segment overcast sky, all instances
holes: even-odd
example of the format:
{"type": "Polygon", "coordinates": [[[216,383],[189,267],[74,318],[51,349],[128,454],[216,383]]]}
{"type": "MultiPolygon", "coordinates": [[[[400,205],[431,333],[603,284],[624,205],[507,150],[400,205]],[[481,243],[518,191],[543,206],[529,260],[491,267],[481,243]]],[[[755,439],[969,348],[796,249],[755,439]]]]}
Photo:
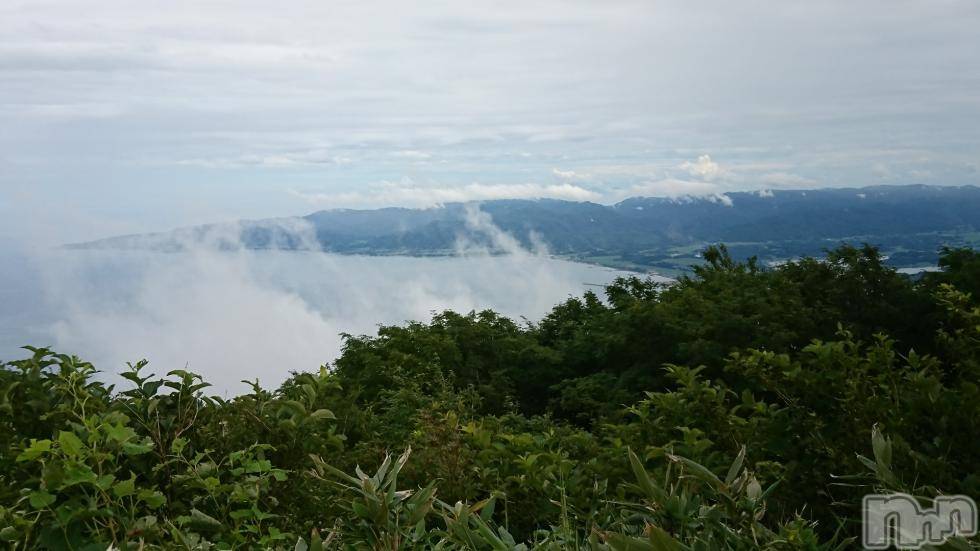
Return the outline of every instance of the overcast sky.
{"type": "Polygon", "coordinates": [[[330,207],[421,206],[456,200],[540,196],[614,203],[625,196],[718,193],[730,190],[920,183],[957,185],[980,184],[980,4],[977,0],[573,1],[413,2],[167,1],[0,0],[0,230],[9,241],[45,243],[161,229],[209,221],[291,215],[330,207]]]}

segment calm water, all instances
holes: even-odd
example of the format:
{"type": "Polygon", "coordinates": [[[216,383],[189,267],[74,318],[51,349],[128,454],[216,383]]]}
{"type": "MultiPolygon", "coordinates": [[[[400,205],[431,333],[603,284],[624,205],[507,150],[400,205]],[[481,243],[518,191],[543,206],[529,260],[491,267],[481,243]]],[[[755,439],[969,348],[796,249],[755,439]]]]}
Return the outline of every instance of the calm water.
{"type": "Polygon", "coordinates": [[[240,380],[259,378],[265,385],[276,385],[292,370],[310,370],[337,357],[342,342],[339,333],[372,334],[378,325],[428,319],[433,312],[449,309],[464,312],[489,308],[515,318],[537,319],[565,297],[581,294],[591,284],[606,284],[624,272],[530,255],[429,258],[344,256],[307,252],[184,253],[178,254],[108,251],[54,251],[28,256],[8,253],[0,273],[0,360],[24,356],[17,348],[23,344],[48,345],[94,362],[102,371],[115,372],[127,362],[147,358],[158,373],[184,367],[203,374],[223,392],[241,391],[240,380]]]}

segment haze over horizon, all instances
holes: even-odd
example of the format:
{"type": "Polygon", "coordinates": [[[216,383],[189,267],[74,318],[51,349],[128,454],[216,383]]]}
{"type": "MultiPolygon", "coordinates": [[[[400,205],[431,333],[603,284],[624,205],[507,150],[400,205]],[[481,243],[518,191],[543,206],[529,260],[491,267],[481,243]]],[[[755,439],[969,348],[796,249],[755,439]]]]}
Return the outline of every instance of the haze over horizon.
{"type": "Polygon", "coordinates": [[[933,2],[657,2],[502,2],[479,7],[450,3],[340,3],[178,2],[156,7],[111,1],[79,3],[53,0],[0,4],[0,230],[7,244],[42,245],[225,220],[295,215],[332,207],[421,206],[472,199],[545,197],[610,202],[631,195],[711,194],[734,190],[920,183],[946,185],[978,184],[980,101],[980,36],[976,31],[980,3],[956,0],[933,2]]]}

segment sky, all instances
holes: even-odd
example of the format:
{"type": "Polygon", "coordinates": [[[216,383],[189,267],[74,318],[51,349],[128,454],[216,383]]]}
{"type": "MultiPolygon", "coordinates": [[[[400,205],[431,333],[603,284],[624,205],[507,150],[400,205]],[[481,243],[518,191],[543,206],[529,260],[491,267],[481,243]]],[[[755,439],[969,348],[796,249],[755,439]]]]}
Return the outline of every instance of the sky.
{"type": "Polygon", "coordinates": [[[0,245],[47,245],[217,221],[299,215],[326,208],[427,207],[450,201],[544,197],[611,203],[635,195],[717,194],[728,191],[892,184],[980,185],[980,3],[975,0],[579,1],[392,2],[207,0],[158,2],[53,0],[0,0],[0,245]]]}

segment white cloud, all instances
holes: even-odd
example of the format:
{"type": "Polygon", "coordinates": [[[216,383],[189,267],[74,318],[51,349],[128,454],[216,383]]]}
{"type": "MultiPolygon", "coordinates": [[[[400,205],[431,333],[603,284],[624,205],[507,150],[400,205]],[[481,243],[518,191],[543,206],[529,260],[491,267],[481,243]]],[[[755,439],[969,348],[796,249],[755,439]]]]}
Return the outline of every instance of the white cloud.
{"type": "Polygon", "coordinates": [[[431,158],[433,156],[431,154],[423,151],[413,150],[403,150],[399,151],[396,151],[391,154],[393,157],[400,158],[418,160],[426,160],[431,158]]]}
{"type": "Polygon", "coordinates": [[[202,167],[206,168],[233,169],[254,167],[271,168],[288,168],[305,167],[321,165],[346,165],[354,161],[350,158],[344,155],[332,153],[329,150],[309,150],[277,153],[265,155],[243,155],[235,157],[201,158],[183,159],[176,161],[177,165],[202,167]]]}
{"type": "Polygon", "coordinates": [[[529,253],[512,234],[504,231],[494,224],[491,215],[483,211],[476,205],[471,203],[466,206],[464,213],[464,223],[468,230],[487,237],[490,242],[490,248],[484,248],[474,244],[462,237],[457,240],[456,249],[458,255],[463,256],[475,252],[482,254],[494,252],[502,252],[512,255],[525,255],[529,253]]]}
{"type": "MultiPolygon", "coordinates": [[[[434,312],[450,309],[461,312],[491,308],[507,316],[537,319],[566,296],[583,292],[583,282],[605,283],[621,273],[604,268],[550,259],[543,244],[528,252],[515,238],[499,229],[489,215],[472,205],[466,212],[467,229],[488,238],[490,247],[459,241],[459,258],[366,257],[324,254],[316,247],[305,251],[249,250],[233,245],[240,228],[233,225],[214,229],[202,242],[197,234],[178,235],[183,253],[100,250],[35,250],[29,266],[14,271],[37,284],[36,304],[50,306],[39,329],[45,344],[53,344],[58,351],[77,354],[111,375],[127,363],[146,357],[157,374],[181,367],[204,375],[218,394],[245,390],[239,381],[259,379],[265,387],[278,385],[293,370],[312,370],[337,358],[342,346],[341,333],[372,334],[379,324],[399,324],[409,320],[428,320],[434,312]],[[487,252],[506,252],[505,256],[489,256],[487,252]]],[[[271,226],[298,233],[312,232],[312,226],[301,220],[270,221],[271,226]]]]}
{"type": "Polygon", "coordinates": [[[579,176],[575,171],[571,170],[562,170],[557,168],[553,168],[552,171],[553,175],[563,180],[572,180],[578,178],[579,176]]]}
{"type": "Polygon", "coordinates": [[[388,182],[365,191],[331,193],[294,191],[292,193],[313,205],[323,208],[398,206],[431,207],[447,203],[503,199],[534,199],[543,198],[576,201],[599,201],[603,196],[594,191],[568,183],[547,185],[530,183],[522,184],[489,184],[473,183],[460,186],[442,186],[418,185],[409,178],[396,183],[388,182]]]}
{"type": "Polygon", "coordinates": [[[686,171],[691,175],[706,180],[712,180],[725,174],[725,172],[718,163],[714,162],[708,154],[702,154],[694,162],[686,161],[679,165],[679,168],[686,171]]]}
{"type": "Polygon", "coordinates": [[[630,187],[627,193],[631,196],[672,197],[713,195],[723,191],[721,187],[713,183],[675,179],[663,179],[643,183],[630,187]]]}
{"type": "MultiPolygon", "coordinates": [[[[373,334],[379,323],[399,324],[409,320],[428,320],[433,312],[449,308],[461,312],[493,308],[506,315],[536,319],[569,294],[581,294],[583,281],[606,283],[618,273],[604,269],[559,261],[528,252],[492,257],[471,250],[461,257],[436,261],[427,258],[341,256],[312,252],[243,251],[221,252],[200,249],[178,254],[135,252],[123,256],[113,251],[48,251],[38,257],[39,302],[51,305],[54,324],[45,328],[44,342],[63,352],[77,354],[109,374],[123,368],[125,362],[148,358],[151,371],[160,374],[179,368],[198,372],[216,386],[211,391],[221,394],[246,390],[239,381],[259,379],[265,387],[278,385],[293,370],[311,370],[338,357],[342,344],[340,333],[373,334]]],[[[492,235],[507,246],[518,247],[503,236],[492,235]]],[[[479,229],[493,232],[493,226],[476,222],[479,229]]]]}
{"type": "MultiPolygon", "coordinates": [[[[188,209],[221,204],[223,217],[263,217],[290,213],[305,206],[293,197],[271,206],[267,200],[290,188],[322,188],[356,194],[368,184],[409,175],[419,181],[520,183],[546,176],[561,182],[628,187],[642,181],[674,178],[719,183],[725,190],[808,185],[802,181],[766,182],[752,178],[765,173],[799,173],[823,186],[872,184],[869,166],[882,160],[903,177],[912,168],[929,168],[937,181],[980,183],[975,166],[980,150],[975,125],[980,106],[974,99],[980,68],[977,3],[968,1],[914,2],[825,0],[820,2],[685,3],[680,0],[593,2],[559,0],[439,3],[294,1],[270,18],[268,2],[187,0],[158,3],[48,0],[0,3],[0,187],[31,186],[38,203],[123,220],[138,230],[184,223],[188,209]],[[907,167],[909,156],[932,161],[907,167]]],[[[24,220],[0,219],[0,234],[52,231],[63,211],[26,232],[16,229],[24,220]]],[[[22,202],[11,210],[29,212],[22,202]]]]}
{"type": "Polygon", "coordinates": [[[723,204],[724,206],[731,207],[733,206],[733,202],[731,198],[727,195],[723,194],[715,194],[704,197],[709,201],[723,204]]]}
{"type": "Polygon", "coordinates": [[[689,200],[693,198],[700,198],[730,206],[734,205],[731,198],[727,196],[719,185],[713,183],[673,179],[664,179],[639,184],[631,187],[621,194],[624,197],[646,196],[651,197],[666,197],[678,200],[689,200]]]}

